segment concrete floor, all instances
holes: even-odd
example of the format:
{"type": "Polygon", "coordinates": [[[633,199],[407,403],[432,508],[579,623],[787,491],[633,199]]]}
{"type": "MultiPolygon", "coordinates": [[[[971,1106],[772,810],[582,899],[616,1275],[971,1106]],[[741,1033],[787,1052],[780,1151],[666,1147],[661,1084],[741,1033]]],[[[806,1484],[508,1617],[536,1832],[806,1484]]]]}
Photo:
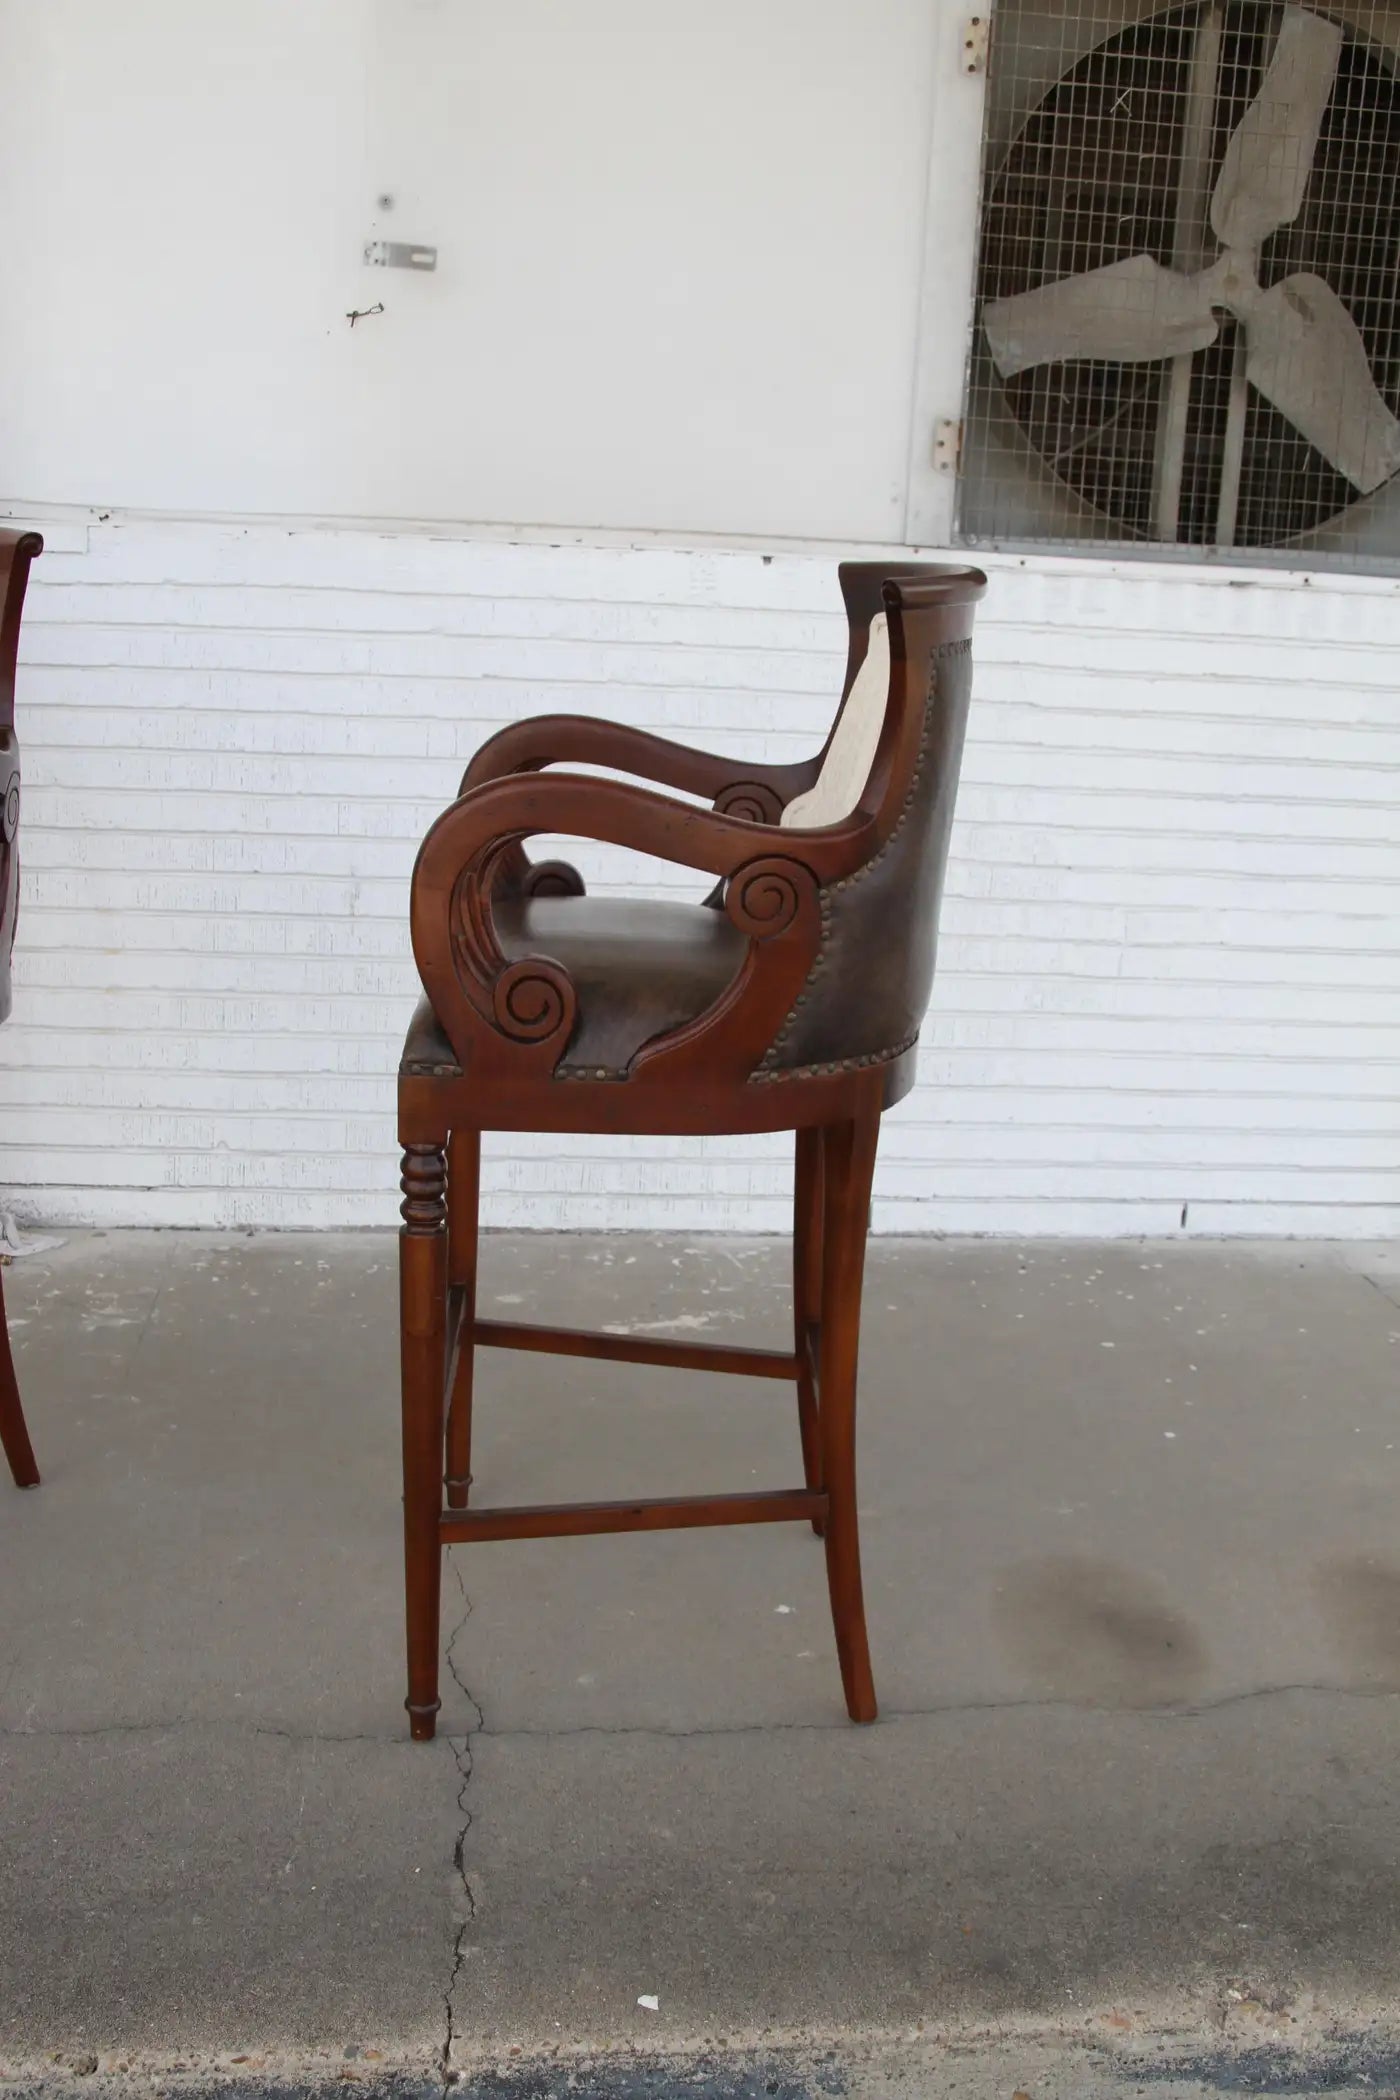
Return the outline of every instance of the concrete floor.
{"type": "MultiPolygon", "coordinates": [[[[471,2092],[1032,2094],[1370,2091],[1400,2084],[1400,1410],[1400,1249],[875,1243],[868,1278],[861,1463],[868,1597],[882,1723],[859,1731],[843,1720],[818,1543],[798,1527],[476,1547],[449,1556],[443,1737],[411,1747],[402,1714],[394,1240],[385,1237],[103,1234],[12,1266],[5,1281],[43,1487],[0,1497],[0,2066],[23,2090],[198,2089],[223,2077],[286,2094],[334,2080],[403,2093],[440,2089],[445,2067],[471,2092]]],[[[798,1476],[795,1410],[786,1387],[492,1352],[483,1359],[477,1473],[482,1501],[791,1484],[798,1476]]],[[[489,1239],[483,1301],[525,1317],[786,1344],[786,1250],[777,1243],[586,1237],[489,1239]]]]}

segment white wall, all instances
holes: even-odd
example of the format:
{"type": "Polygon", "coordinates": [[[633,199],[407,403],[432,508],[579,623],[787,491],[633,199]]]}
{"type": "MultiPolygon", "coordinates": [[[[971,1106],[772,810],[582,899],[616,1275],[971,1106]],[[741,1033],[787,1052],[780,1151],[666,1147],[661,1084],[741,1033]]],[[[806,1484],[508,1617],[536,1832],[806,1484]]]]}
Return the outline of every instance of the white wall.
{"type": "Polygon", "coordinates": [[[23,206],[7,214],[0,394],[4,494],[29,500],[214,512],[485,520],[896,540],[903,535],[936,32],[954,19],[942,0],[369,0],[3,0],[0,6],[0,181],[23,206]],[[434,274],[365,268],[365,240],[393,237],[438,245],[434,274]],[[385,306],[351,328],[348,311],[385,306]]]}
{"type": "MultiPolygon", "coordinates": [[[[45,1218],[110,1222],[327,1224],[393,1220],[396,1188],[392,1074],[415,983],[406,934],[407,876],[416,842],[482,735],[530,710],[595,709],[741,755],[785,756],[811,746],[839,684],[842,632],[831,556],[533,545],[367,533],[115,523],[69,533],[35,568],[19,705],[26,752],[25,872],[15,1020],[0,1032],[0,1181],[45,1218]]],[[[948,886],[942,964],[915,1096],[887,1121],[877,1187],[879,1229],[1125,1233],[1187,1231],[1385,1233],[1400,1229],[1399,588],[1389,582],[1287,579],[1001,561],[982,614],[976,696],[948,886]]],[[[488,1147],[489,1218],[498,1223],[777,1228],[784,1218],[788,1169],[779,1144],[499,1138],[488,1147]]],[[[616,881],[628,871],[608,855],[588,864],[616,881]]]]}

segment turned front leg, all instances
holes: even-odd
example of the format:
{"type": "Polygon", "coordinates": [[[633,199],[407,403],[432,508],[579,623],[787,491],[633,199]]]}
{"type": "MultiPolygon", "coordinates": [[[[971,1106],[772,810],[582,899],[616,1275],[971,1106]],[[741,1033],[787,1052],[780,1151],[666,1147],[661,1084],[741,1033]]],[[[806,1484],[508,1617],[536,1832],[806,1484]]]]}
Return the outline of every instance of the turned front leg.
{"type": "Polygon", "coordinates": [[[432,1740],[440,1699],[438,1695],[441,1591],[441,1519],[447,1277],[446,1162],[442,1144],[407,1144],[403,1150],[400,1250],[400,1279],[403,1481],[408,1677],[407,1708],[414,1740],[432,1740]]]}

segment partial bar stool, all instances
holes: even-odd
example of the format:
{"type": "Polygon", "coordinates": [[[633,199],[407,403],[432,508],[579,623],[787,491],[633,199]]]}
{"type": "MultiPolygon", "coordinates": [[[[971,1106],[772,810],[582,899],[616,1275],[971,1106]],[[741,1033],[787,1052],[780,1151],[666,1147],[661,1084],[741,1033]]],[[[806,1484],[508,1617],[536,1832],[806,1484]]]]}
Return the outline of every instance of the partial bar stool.
{"type": "Polygon", "coordinates": [[[438,1710],[441,1556],[448,1543],[801,1519],[822,1534],[846,1708],[854,1721],[871,1722],[877,1713],[863,1606],[855,1481],[855,1404],[861,1292],[870,1193],[881,1115],[914,1085],[918,1031],[931,993],[938,912],[970,695],[972,618],[987,579],[973,568],[864,562],[840,566],[850,642],[842,702],[822,751],[793,765],[746,766],[591,717],[547,716],[508,727],[485,744],[421,846],[411,883],[412,944],[425,993],[410,1026],[398,1079],[402,1159],[401,1340],[408,1688],[411,1736],[431,1740],[438,1710]],[[794,1345],[791,1353],[650,1340],[478,1318],[476,1292],[480,1136],[488,1129],[670,1135],[795,1132],[794,1345]],[[469,1505],[474,1361],[477,1347],[501,1347],[786,1379],[796,1384],[804,1485],[778,1491],[490,1509],[469,1505]],[[711,897],[695,904],[592,898],[565,862],[530,863],[523,841],[555,833],[629,846],[719,878],[711,897]],[[543,769],[569,763],[608,767],[709,801],[705,809],[627,782],[543,769]]]}
{"type": "MultiPolygon", "coordinates": [[[[30,566],[44,547],[38,532],[0,531],[0,1022],[9,1017],[12,1002],[11,959],[17,924],[19,877],[20,758],[14,723],[16,668],[21,619],[30,566]]],[[[0,1441],[16,1487],[37,1487],[40,1476],[25,1420],[13,1362],[0,1279],[0,1441]]]]}

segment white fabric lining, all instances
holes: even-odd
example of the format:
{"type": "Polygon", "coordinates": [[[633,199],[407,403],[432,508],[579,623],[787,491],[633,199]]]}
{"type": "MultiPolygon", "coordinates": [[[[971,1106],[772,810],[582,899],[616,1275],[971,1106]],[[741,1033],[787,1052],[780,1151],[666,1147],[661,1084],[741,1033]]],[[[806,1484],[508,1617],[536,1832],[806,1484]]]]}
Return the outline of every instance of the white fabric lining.
{"type": "Polygon", "coordinates": [[[869,645],[814,786],[787,804],[780,821],[782,828],[812,828],[842,821],[856,809],[872,768],[885,715],[890,679],[890,655],[887,616],[882,611],[871,623],[869,645]]]}

